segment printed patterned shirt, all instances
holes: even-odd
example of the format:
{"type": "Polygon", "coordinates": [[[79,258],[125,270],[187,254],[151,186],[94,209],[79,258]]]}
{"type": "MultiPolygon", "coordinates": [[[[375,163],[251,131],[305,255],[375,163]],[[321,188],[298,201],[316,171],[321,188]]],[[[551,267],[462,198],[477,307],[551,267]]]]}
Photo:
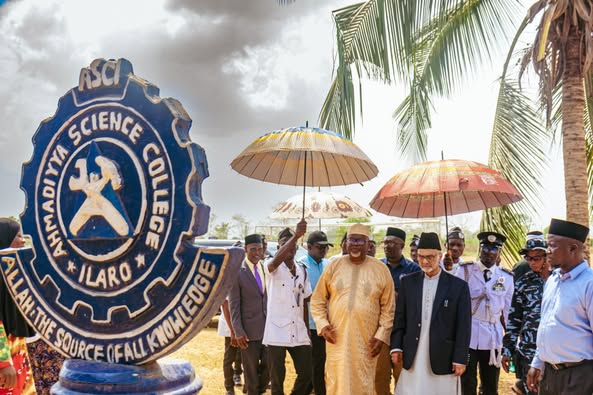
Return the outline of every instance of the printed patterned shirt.
{"type": "Polygon", "coordinates": [[[515,350],[529,360],[533,358],[536,348],[536,338],[541,316],[541,306],[545,281],[537,273],[530,271],[519,278],[516,283],[506,328],[506,333],[503,339],[503,355],[511,357],[515,350]]]}

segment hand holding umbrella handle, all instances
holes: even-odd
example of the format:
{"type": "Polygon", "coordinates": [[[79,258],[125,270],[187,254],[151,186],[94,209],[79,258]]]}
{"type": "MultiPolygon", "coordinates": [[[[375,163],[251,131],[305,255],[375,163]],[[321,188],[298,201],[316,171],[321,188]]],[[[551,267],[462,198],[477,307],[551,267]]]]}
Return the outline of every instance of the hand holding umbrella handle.
{"type": "Polygon", "coordinates": [[[304,235],[307,231],[307,223],[305,219],[301,219],[297,225],[296,226],[296,232],[295,230],[296,239],[298,239],[304,235]]]}
{"type": "Polygon", "coordinates": [[[443,258],[443,264],[445,268],[447,271],[451,271],[453,267],[454,262],[452,257],[451,250],[448,249],[443,258]]]}

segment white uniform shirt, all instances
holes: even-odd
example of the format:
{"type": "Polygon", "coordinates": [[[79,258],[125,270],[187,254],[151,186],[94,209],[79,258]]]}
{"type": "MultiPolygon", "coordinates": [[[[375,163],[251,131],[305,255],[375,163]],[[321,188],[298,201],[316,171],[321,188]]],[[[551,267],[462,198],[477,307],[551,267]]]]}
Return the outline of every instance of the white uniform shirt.
{"type": "Polygon", "coordinates": [[[220,336],[227,337],[231,337],[231,335],[229,327],[225,319],[224,314],[221,308],[221,313],[220,313],[218,322],[217,333],[220,336]]]}
{"type": "Polygon", "coordinates": [[[455,276],[468,281],[472,303],[472,328],[470,345],[471,349],[487,350],[498,349],[502,346],[503,328],[500,320],[501,314],[506,323],[511,303],[514,289],[513,276],[495,265],[490,268],[491,276],[489,281],[485,282],[483,273],[486,268],[479,260],[477,263],[460,265],[455,276]]]}
{"type": "Polygon", "coordinates": [[[304,319],[304,300],[312,294],[309,280],[304,268],[295,263],[296,275],[295,277],[283,262],[273,273],[267,273],[267,286],[268,300],[266,322],[262,343],[266,345],[290,347],[310,344],[309,334],[304,319]]]}
{"type": "MultiPolygon", "coordinates": [[[[229,326],[225,319],[223,310],[221,305],[217,329],[217,332],[218,336],[229,337],[231,337],[231,334],[229,326]]],[[[228,297],[227,295],[226,301],[228,304],[228,297]]]]}
{"type": "Polygon", "coordinates": [[[457,263],[453,263],[452,269],[451,270],[447,270],[444,265],[444,258],[442,258],[440,262],[440,266],[443,270],[444,271],[450,274],[455,275],[460,264],[464,263],[463,259],[460,256],[457,263]]]}

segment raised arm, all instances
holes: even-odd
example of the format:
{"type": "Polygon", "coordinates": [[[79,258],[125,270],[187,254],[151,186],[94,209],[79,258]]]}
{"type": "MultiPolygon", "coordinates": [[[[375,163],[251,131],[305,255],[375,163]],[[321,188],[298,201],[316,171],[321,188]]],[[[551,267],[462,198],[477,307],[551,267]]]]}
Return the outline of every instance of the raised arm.
{"type": "Polygon", "coordinates": [[[295,234],[282,245],[268,264],[268,271],[272,273],[285,261],[290,254],[291,250],[295,249],[298,240],[306,233],[307,227],[307,222],[303,219],[297,224],[295,234]]]}

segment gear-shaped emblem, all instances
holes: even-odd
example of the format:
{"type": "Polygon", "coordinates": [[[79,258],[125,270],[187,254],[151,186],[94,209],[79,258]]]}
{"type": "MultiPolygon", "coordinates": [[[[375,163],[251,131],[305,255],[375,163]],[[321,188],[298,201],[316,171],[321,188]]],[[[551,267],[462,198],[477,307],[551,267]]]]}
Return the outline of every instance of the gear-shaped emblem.
{"type": "Polygon", "coordinates": [[[190,118],[177,100],[159,98],[157,87],[133,75],[132,66],[126,59],[110,60],[98,59],[81,71],[79,85],[61,98],[55,116],[42,122],[33,139],[35,148],[32,159],[23,166],[21,188],[26,192],[27,204],[21,219],[24,233],[31,236],[33,249],[3,255],[2,266],[10,290],[29,322],[56,348],[71,357],[123,363],[142,363],[156,358],[184,343],[204,325],[203,320],[218,307],[229,285],[223,272],[237,269],[241,260],[241,250],[200,251],[190,243],[192,238],[207,231],[209,208],[201,201],[201,183],[208,175],[206,157],[202,148],[189,140],[190,118]]]}

